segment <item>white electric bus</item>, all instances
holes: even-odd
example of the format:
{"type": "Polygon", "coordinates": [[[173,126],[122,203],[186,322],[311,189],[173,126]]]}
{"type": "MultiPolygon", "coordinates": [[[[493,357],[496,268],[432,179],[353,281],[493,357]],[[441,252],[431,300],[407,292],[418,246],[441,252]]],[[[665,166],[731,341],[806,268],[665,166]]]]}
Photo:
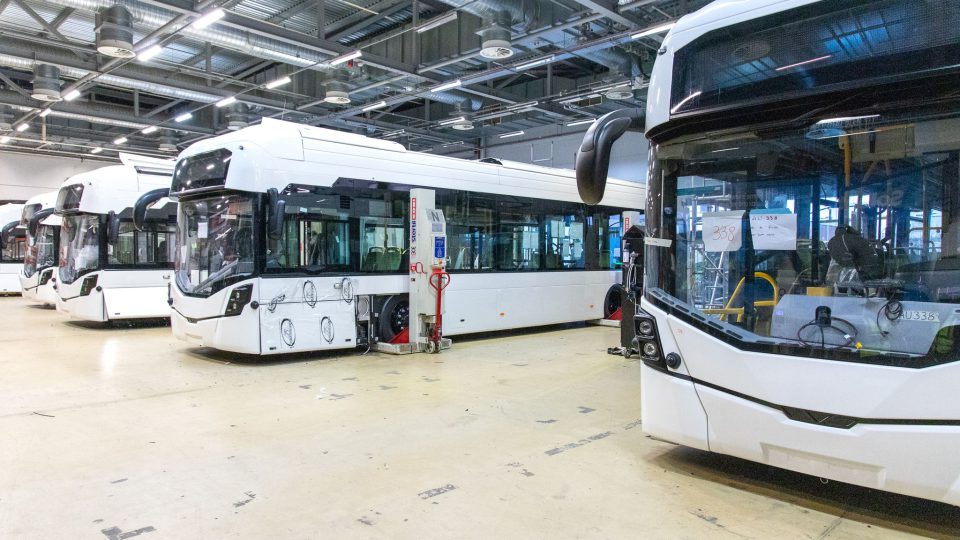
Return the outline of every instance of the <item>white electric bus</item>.
{"type": "Polygon", "coordinates": [[[55,205],[58,192],[54,191],[32,197],[24,204],[20,224],[26,231],[26,247],[22,271],[19,277],[23,296],[49,306],[56,306],[55,275],[58,267],[59,249],[60,217],[54,214],[55,205]]]}
{"type": "Polygon", "coordinates": [[[5,204],[0,206],[0,294],[21,294],[21,289],[18,276],[21,272],[26,247],[25,231],[20,225],[23,204],[5,204]]]}
{"type": "MultiPolygon", "coordinates": [[[[741,1],[723,0],[679,20],[663,42],[651,77],[645,132],[651,141],[644,292],[636,325],[642,357],[642,419],[644,431],[658,438],[835,480],[960,505],[960,267],[960,4],[952,0],[741,1]]],[[[595,183],[587,202],[596,200],[603,182],[595,183]]]]}
{"type": "Polygon", "coordinates": [[[120,319],[159,318],[168,317],[167,286],[174,266],[176,203],[151,196],[159,190],[164,194],[169,187],[173,161],[121,154],[122,165],[109,166],[78,174],[68,179],[59,190],[55,211],[61,218],[59,271],[56,284],[58,309],[74,318],[98,322],[120,319]],[[156,204],[150,209],[136,204],[143,196],[156,204]],[[136,216],[140,218],[139,228],[133,223],[136,216]],[[141,215],[135,216],[135,206],[141,215]]]}
{"type": "MultiPolygon", "coordinates": [[[[401,340],[408,323],[408,293],[413,272],[431,271],[409,264],[408,240],[417,233],[411,230],[411,188],[432,190],[436,208],[445,215],[446,268],[453,278],[445,292],[444,335],[452,335],[602,318],[605,295],[618,280],[619,230],[622,208],[607,206],[589,209],[579,201],[573,172],[515,163],[470,161],[407,151],[398,143],[265,118],[262,124],[193,144],[178,159],[170,193],[179,203],[175,282],[171,289],[173,334],[190,343],[228,351],[263,355],[323,349],[348,348],[401,340]]],[[[613,181],[609,199],[624,208],[639,209],[646,195],[641,184],[613,181]]]]}

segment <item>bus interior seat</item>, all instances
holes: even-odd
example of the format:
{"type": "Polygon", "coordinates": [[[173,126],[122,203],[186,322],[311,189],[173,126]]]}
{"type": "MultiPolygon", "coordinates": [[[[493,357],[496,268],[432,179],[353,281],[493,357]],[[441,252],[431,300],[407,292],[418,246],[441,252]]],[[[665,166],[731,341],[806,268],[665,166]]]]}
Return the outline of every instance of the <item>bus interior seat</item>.
{"type": "Polygon", "coordinates": [[[402,257],[402,250],[398,247],[387,247],[377,263],[377,270],[382,271],[387,271],[391,272],[399,270],[402,257]]]}
{"type": "Polygon", "coordinates": [[[384,247],[374,246],[369,249],[367,254],[364,258],[362,264],[362,271],[367,271],[369,272],[376,271],[380,260],[384,252],[384,247]]]}

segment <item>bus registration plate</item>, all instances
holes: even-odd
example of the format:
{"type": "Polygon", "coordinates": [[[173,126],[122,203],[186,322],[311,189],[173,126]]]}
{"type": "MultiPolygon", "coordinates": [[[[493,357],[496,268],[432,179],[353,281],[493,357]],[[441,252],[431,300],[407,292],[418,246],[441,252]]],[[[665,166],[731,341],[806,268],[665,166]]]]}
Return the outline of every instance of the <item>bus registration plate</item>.
{"type": "Polygon", "coordinates": [[[940,322],[940,316],[939,312],[934,311],[906,310],[903,314],[903,319],[910,321],[933,322],[940,322]]]}

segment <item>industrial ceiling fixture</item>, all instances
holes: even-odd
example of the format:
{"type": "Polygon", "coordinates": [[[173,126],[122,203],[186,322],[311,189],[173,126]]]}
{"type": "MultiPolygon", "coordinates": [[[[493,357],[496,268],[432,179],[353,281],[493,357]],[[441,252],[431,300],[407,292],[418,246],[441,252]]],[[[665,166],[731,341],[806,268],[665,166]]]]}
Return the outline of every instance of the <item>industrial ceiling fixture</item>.
{"type": "Polygon", "coordinates": [[[61,89],[60,70],[55,66],[47,64],[37,64],[34,71],[32,98],[40,101],[49,102],[57,102],[61,101],[61,89]]]}
{"type": "Polygon", "coordinates": [[[227,125],[227,129],[234,131],[242,129],[248,126],[251,120],[249,112],[249,106],[245,103],[239,102],[232,105],[231,109],[227,115],[228,124],[227,125]]]}
{"type": "Polygon", "coordinates": [[[332,80],[325,83],[326,89],[325,96],[323,102],[340,105],[345,105],[351,103],[351,99],[349,95],[349,90],[346,84],[340,81],[332,80]]]}
{"type": "Polygon", "coordinates": [[[496,22],[491,22],[476,33],[481,37],[482,43],[480,53],[482,57],[492,60],[502,60],[510,57],[514,55],[511,40],[511,33],[508,27],[503,26],[496,22]]]}
{"type": "Polygon", "coordinates": [[[97,15],[97,51],[104,55],[117,58],[133,58],[136,54],[133,45],[133,32],[130,12],[124,7],[120,5],[115,5],[102,9],[97,15]]]}
{"type": "Polygon", "coordinates": [[[158,149],[165,152],[177,152],[178,150],[176,143],[176,138],[171,135],[166,135],[160,138],[160,143],[158,149]]]}
{"type": "Polygon", "coordinates": [[[607,90],[604,95],[607,99],[616,100],[623,100],[632,99],[634,95],[632,86],[628,83],[614,87],[607,90]]]}

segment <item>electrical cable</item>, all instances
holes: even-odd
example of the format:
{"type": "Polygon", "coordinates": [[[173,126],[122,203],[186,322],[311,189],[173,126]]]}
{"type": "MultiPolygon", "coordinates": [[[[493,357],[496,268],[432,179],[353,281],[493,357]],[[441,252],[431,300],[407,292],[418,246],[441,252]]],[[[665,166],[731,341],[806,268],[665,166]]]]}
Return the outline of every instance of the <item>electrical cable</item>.
{"type": "Polygon", "coordinates": [[[825,331],[829,329],[838,332],[846,341],[844,344],[835,346],[834,348],[847,348],[854,344],[858,335],[858,330],[852,323],[844,319],[837,317],[832,317],[832,321],[842,323],[849,327],[851,331],[847,332],[832,323],[828,326],[819,325],[815,319],[800,327],[797,332],[797,340],[806,347],[815,347],[817,343],[804,339],[802,336],[803,331],[813,326],[817,326],[820,330],[820,348],[827,349],[825,331]]]}
{"type": "Polygon", "coordinates": [[[897,300],[888,300],[878,311],[876,317],[876,325],[878,330],[883,337],[887,337],[890,333],[889,331],[883,329],[880,325],[880,320],[881,314],[885,316],[888,321],[892,322],[897,320],[902,317],[904,310],[902,303],[897,300]]]}

